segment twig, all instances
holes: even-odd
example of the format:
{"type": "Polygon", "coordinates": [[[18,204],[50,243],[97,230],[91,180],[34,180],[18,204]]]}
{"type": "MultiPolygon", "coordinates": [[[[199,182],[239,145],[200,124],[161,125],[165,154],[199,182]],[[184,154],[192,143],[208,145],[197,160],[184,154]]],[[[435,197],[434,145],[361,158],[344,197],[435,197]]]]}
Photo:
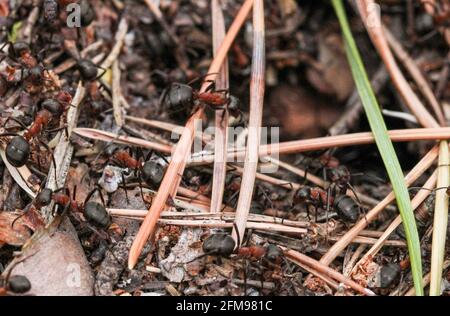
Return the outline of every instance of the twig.
{"type": "Polygon", "coordinates": [[[157,143],[148,141],[138,138],[127,136],[123,136],[108,132],[100,130],[89,128],[76,128],[73,132],[80,136],[103,141],[107,142],[111,142],[128,145],[133,145],[151,149],[161,152],[166,153],[171,153],[172,146],[157,143]]]}
{"type": "Polygon", "coordinates": [[[400,61],[402,62],[405,68],[409,73],[428,102],[431,106],[437,118],[440,125],[445,127],[445,117],[442,108],[436,98],[430,86],[427,81],[422,74],[420,70],[414,61],[403,48],[401,44],[397,40],[387,27],[383,26],[383,30],[386,37],[387,41],[400,61]]]}
{"type": "MultiPolygon", "coordinates": [[[[176,192],[181,180],[181,175],[184,171],[189,153],[192,145],[195,126],[199,122],[204,110],[202,105],[189,119],[172,156],[173,158],[168,166],[158,192],[155,197],[152,205],[142,225],[130,250],[128,265],[129,269],[133,269],[145,244],[150,236],[153,232],[160,213],[165,208],[168,197],[176,192]]],[[[253,5],[253,0],[246,0],[239,11],[228,32],[216,56],[210,66],[208,73],[213,75],[207,76],[215,79],[214,73],[218,72],[223,62],[232,43],[253,5]]],[[[208,85],[203,85],[201,90],[204,91],[208,85]]]]}
{"type": "Polygon", "coordinates": [[[247,146],[244,164],[244,170],[241,183],[241,187],[236,212],[235,226],[233,229],[232,236],[236,243],[236,247],[240,247],[240,242],[242,242],[246,227],[249,210],[251,205],[259,157],[260,140],[262,120],[265,85],[265,46],[264,5],[263,0],[255,0],[253,12],[253,45],[252,70],[250,88],[250,96],[249,133],[247,137],[247,146]]]}
{"type": "Polygon", "coordinates": [[[296,251],[288,249],[284,247],[280,247],[283,249],[286,256],[289,259],[294,263],[299,262],[307,265],[324,274],[328,277],[330,277],[350,287],[361,294],[371,296],[375,296],[375,294],[370,290],[363,287],[355,282],[344,276],[340,273],[313,259],[296,251]]]}
{"type": "MultiPolygon", "coordinates": [[[[447,234],[448,214],[449,198],[446,191],[442,190],[437,190],[435,197],[435,205],[433,227],[433,231],[431,255],[431,279],[429,296],[437,296],[441,295],[441,283],[444,259],[446,251],[445,250],[445,246],[447,234]]],[[[449,167],[450,159],[449,161],[448,143],[445,141],[441,141],[439,155],[437,187],[440,188],[445,187],[449,187],[450,183],[449,174],[450,169],[449,167]]]]}
{"type": "Polygon", "coordinates": [[[372,41],[383,61],[398,92],[410,110],[421,124],[426,127],[436,127],[440,126],[427,110],[417,96],[413,91],[403,75],[396,62],[387,42],[382,26],[380,17],[374,12],[368,12],[369,7],[374,5],[374,0],[361,0],[356,2],[358,9],[367,31],[372,41]]]}
{"type": "Polygon", "coordinates": [[[101,65],[102,68],[106,69],[110,68],[113,64],[113,62],[117,60],[124,42],[125,37],[128,30],[128,24],[126,19],[124,18],[123,17],[119,23],[117,31],[115,35],[115,43],[110,53],[106,58],[101,65]]]}
{"type": "MultiPolygon", "coordinates": [[[[272,154],[290,154],[325,149],[335,147],[354,146],[373,143],[374,141],[373,134],[369,132],[362,132],[336,136],[323,137],[285,142],[278,143],[267,145],[261,145],[259,152],[260,157],[270,156],[272,154]]],[[[392,130],[387,132],[393,142],[413,141],[424,140],[444,140],[450,138],[450,128],[444,127],[439,128],[422,128],[416,129],[392,130]]],[[[213,154],[192,155],[191,162],[196,165],[212,163],[214,159],[213,154]]],[[[240,161],[245,155],[245,151],[239,150],[233,152],[229,152],[227,157],[228,161],[240,161]]]]}
{"type": "Polygon", "coordinates": [[[121,96],[121,90],[120,92],[121,87],[120,80],[121,74],[118,60],[114,60],[112,66],[112,99],[113,111],[115,122],[117,126],[122,127],[124,122],[122,110],[122,104],[120,96],[121,96]]]}
{"type": "MultiPolygon", "coordinates": [[[[215,158],[213,170],[213,174],[211,200],[211,212],[216,213],[220,212],[223,198],[226,175],[226,162],[228,138],[228,110],[224,109],[215,111],[215,143],[214,147],[215,153],[214,152],[215,158]]],[[[225,23],[222,10],[217,0],[212,0],[211,6],[212,16],[213,49],[215,54],[216,55],[225,35],[225,23]]],[[[218,76],[216,80],[216,86],[218,90],[229,89],[229,80],[228,59],[225,59],[218,76]]]]}

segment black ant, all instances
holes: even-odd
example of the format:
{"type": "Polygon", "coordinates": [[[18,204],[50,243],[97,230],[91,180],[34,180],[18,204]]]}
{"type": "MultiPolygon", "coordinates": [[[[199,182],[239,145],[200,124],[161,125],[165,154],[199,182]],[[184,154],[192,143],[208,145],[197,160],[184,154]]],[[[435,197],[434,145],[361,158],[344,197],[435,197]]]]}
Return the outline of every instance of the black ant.
{"type": "Polygon", "coordinates": [[[173,113],[184,109],[190,112],[199,104],[203,104],[209,106],[214,110],[223,109],[227,109],[231,115],[237,117],[241,114],[240,107],[240,102],[238,98],[228,94],[228,90],[214,90],[215,85],[212,82],[208,87],[205,92],[200,92],[189,85],[198,80],[198,77],[187,84],[177,83],[172,83],[166,94],[163,94],[163,98],[173,113]]]}
{"type": "Polygon", "coordinates": [[[77,62],[77,68],[80,74],[81,79],[85,82],[92,82],[96,81],[103,76],[106,71],[105,69],[95,64],[95,63],[88,59],[79,59],[77,62]],[[98,69],[104,70],[103,71],[99,76],[98,72],[98,69]]]}
{"type": "MultiPolygon", "coordinates": [[[[57,213],[63,215],[70,209],[74,212],[83,213],[85,217],[89,222],[94,224],[94,225],[104,229],[109,227],[111,223],[111,219],[104,205],[105,205],[103,197],[99,188],[96,188],[89,193],[84,202],[81,204],[76,201],[75,195],[76,190],[74,190],[74,196],[71,198],[69,189],[65,188],[61,188],[54,191],[48,188],[43,188],[36,196],[32,202],[31,206],[40,211],[44,207],[48,206],[54,201],[54,208],[61,207],[64,209],[58,212],[53,211],[54,216],[57,213]],[[89,201],[92,196],[96,191],[100,191],[100,197],[103,205],[97,202],[89,201]]],[[[23,214],[14,220],[13,225],[23,214]]]]}
{"type": "Polygon", "coordinates": [[[12,62],[21,66],[19,79],[16,75],[17,68],[11,66],[7,67],[7,82],[24,82],[23,88],[30,93],[35,94],[41,91],[40,87],[42,86],[43,82],[53,82],[53,80],[44,75],[49,70],[39,61],[42,59],[41,53],[38,53],[38,58],[33,56],[30,46],[26,42],[18,41],[14,43],[5,42],[0,49],[0,54],[4,55],[0,58],[0,62],[7,58],[9,58],[12,62]],[[3,53],[3,49],[8,43],[9,45],[7,53],[3,53]]]}
{"type": "Polygon", "coordinates": [[[442,25],[447,26],[449,25],[450,15],[450,6],[448,2],[444,2],[445,4],[441,6],[437,4],[432,1],[426,0],[422,0],[422,4],[425,5],[431,5],[436,10],[433,14],[433,20],[436,25],[442,25]]]}
{"type": "MultiPolygon", "coordinates": [[[[294,203],[305,203],[314,207],[316,211],[315,214],[317,222],[317,209],[322,208],[328,211],[332,205],[342,220],[353,223],[357,221],[360,213],[360,207],[353,199],[346,195],[340,195],[336,197],[331,196],[331,191],[316,187],[302,186],[295,194],[294,199],[294,203]]],[[[307,207],[307,215],[309,219],[309,211],[307,207]]]]}
{"type": "MultiPolygon", "coordinates": [[[[15,133],[5,132],[7,133],[0,134],[0,136],[14,136],[7,146],[5,153],[9,163],[13,166],[17,168],[24,166],[28,161],[31,153],[30,142],[33,138],[38,138],[39,142],[47,149],[50,150],[47,144],[46,144],[37,137],[42,131],[53,119],[59,119],[67,108],[62,104],[67,101],[64,101],[52,98],[44,100],[41,104],[42,109],[37,113],[33,122],[29,128],[23,125],[23,123],[16,119],[11,117],[6,120],[10,119],[20,124],[26,130],[23,136],[15,133]]],[[[55,131],[65,129],[65,127],[50,131],[55,131]]],[[[52,154],[53,161],[56,169],[56,163],[52,154]]]]}
{"type": "Polygon", "coordinates": [[[12,267],[8,272],[4,278],[0,276],[0,296],[5,296],[9,293],[18,294],[23,294],[31,290],[31,284],[29,280],[25,276],[19,275],[15,275],[11,277],[11,274],[14,267],[12,267]]]}
{"type": "MultiPolygon", "coordinates": [[[[142,188],[142,183],[141,178],[148,185],[153,189],[158,188],[164,176],[165,170],[165,166],[161,163],[154,159],[150,159],[153,152],[151,150],[143,162],[141,158],[135,159],[127,150],[118,150],[112,155],[112,160],[122,166],[132,169],[135,173],[139,181],[139,185],[141,193],[142,199],[144,200],[142,188]]],[[[122,181],[125,189],[125,179],[122,173],[122,181]]],[[[127,191],[125,190],[127,201],[128,201],[127,191]]],[[[168,163],[163,156],[164,162],[168,163]]]]}

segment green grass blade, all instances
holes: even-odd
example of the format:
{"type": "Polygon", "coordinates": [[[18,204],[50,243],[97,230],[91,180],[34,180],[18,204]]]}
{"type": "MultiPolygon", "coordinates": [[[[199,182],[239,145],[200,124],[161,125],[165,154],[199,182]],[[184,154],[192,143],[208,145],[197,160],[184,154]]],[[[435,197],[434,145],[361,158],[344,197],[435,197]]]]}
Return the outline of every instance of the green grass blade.
{"type": "Polygon", "coordinates": [[[416,295],[423,296],[422,275],[422,265],[419,238],[409,195],[400,164],[391,141],[387,133],[387,129],[382,116],[380,109],[366,73],[365,68],[359,53],[351,31],[343,5],[342,0],[331,0],[340,23],[344,38],[346,51],[355,83],[358,91],[376,143],[391,182],[405,230],[411,264],[411,268],[416,295]]]}

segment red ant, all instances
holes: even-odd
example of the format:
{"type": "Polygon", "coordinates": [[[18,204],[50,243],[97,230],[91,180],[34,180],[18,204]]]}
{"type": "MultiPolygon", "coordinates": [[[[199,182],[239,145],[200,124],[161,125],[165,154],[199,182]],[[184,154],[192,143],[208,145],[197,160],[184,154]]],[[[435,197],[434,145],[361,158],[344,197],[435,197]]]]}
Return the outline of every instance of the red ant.
{"type": "Polygon", "coordinates": [[[9,293],[18,294],[23,294],[31,290],[31,284],[29,280],[25,276],[19,275],[15,275],[11,277],[11,274],[14,267],[11,267],[4,278],[0,275],[0,296],[5,296],[9,293]]]}
{"type": "MultiPolygon", "coordinates": [[[[59,119],[67,108],[62,103],[71,103],[67,100],[72,98],[63,92],[61,92],[56,99],[46,99],[41,104],[42,109],[37,113],[33,122],[29,129],[20,121],[11,117],[7,119],[6,124],[9,119],[13,120],[26,129],[24,136],[9,132],[0,134],[0,136],[15,136],[8,144],[5,153],[9,163],[13,166],[17,168],[24,166],[28,162],[31,150],[30,145],[30,141],[34,138],[38,138],[39,142],[47,149],[50,150],[47,144],[46,144],[37,137],[42,131],[54,119],[59,119]]],[[[50,132],[66,129],[65,127],[51,130],[50,132]]],[[[53,161],[56,170],[56,164],[53,155],[52,156],[53,161]]]]}
{"type": "MultiPolygon", "coordinates": [[[[103,205],[96,202],[89,201],[93,194],[97,191],[101,192],[99,188],[96,188],[88,194],[83,204],[81,204],[76,201],[75,194],[76,190],[74,190],[74,196],[71,198],[69,189],[65,188],[61,188],[54,191],[44,187],[36,196],[31,204],[36,210],[40,210],[44,207],[48,206],[54,201],[54,209],[53,214],[65,214],[70,209],[75,212],[83,213],[87,220],[99,227],[106,228],[110,226],[111,220],[109,215],[105,207],[103,196],[100,194],[103,205]],[[64,210],[57,212],[55,211],[57,207],[62,207],[64,210]]],[[[24,213],[15,219],[12,224],[13,225],[24,213]]]]}
{"type": "Polygon", "coordinates": [[[0,62],[7,58],[9,58],[12,62],[22,66],[20,74],[20,78],[16,79],[15,75],[17,69],[14,67],[7,68],[8,76],[6,81],[24,81],[27,91],[31,93],[36,93],[41,90],[33,87],[37,86],[41,86],[43,82],[47,81],[49,82],[53,82],[53,80],[46,77],[44,73],[49,71],[40,63],[38,59],[32,55],[30,47],[27,43],[19,41],[14,43],[6,42],[0,49],[3,55],[0,59],[0,62]],[[7,54],[2,52],[3,48],[9,43],[7,54]]]}
{"type": "MultiPolygon", "coordinates": [[[[142,189],[142,183],[141,179],[152,188],[157,188],[160,184],[163,178],[165,171],[165,166],[153,159],[151,159],[152,152],[151,150],[143,162],[141,158],[137,159],[133,158],[129,152],[125,150],[119,150],[114,153],[112,159],[120,165],[134,170],[138,178],[142,199],[144,200],[142,189]]],[[[126,196],[127,202],[128,200],[127,191],[126,191],[124,175],[122,173],[122,180],[125,190],[126,196]]],[[[163,156],[162,158],[168,163],[163,156]]]]}
{"type": "MultiPolygon", "coordinates": [[[[343,194],[336,197],[331,196],[331,190],[325,190],[318,187],[314,187],[304,186],[295,193],[294,199],[294,203],[305,203],[308,205],[313,205],[316,211],[315,214],[317,222],[317,209],[322,208],[328,211],[331,205],[335,209],[338,214],[344,221],[353,223],[358,220],[360,212],[360,207],[353,199],[348,196],[343,194]]],[[[307,207],[307,213],[309,219],[309,211],[307,207]]]]}
{"type": "Polygon", "coordinates": [[[240,102],[238,98],[228,94],[228,90],[214,90],[215,85],[212,82],[204,92],[200,92],[191,87],[191,84],[200,79],[198,78],[191,81],[187,84],[177,83],[172,83],[167,93],[167,95],[164,93],[162,98],[165,99],[170,109],[175,112],[189,109],[190,113],[195,105],[202,104],[207,105],[215,110],[222,109],[227,109],[231,115],[237,117],[241,114],[240,107],[240,102]]]}
{"type": "Polygon", "coordinates": [[[77,62],[77,68],[80,74],[81,79],[85,82],[93,82],[99,79],[103,76],[106,71],[105,69],[95,64],[95,63],[88,59],[79,59],[77,62]],[[98,69],[99,69],[103,70],[101,74],[98,74],[98,69]]]}
{"type": "Polygon", "coordinates": [[[431,1],[427,0],[422,0],[422,4],[426,5],[430,5],[433,6],[434,10],[433,16],[433,20],[436,25],[443,25],[448,26],[450,18],[450,6],[448,2],[446,0],[442,6],[431,1]]]}

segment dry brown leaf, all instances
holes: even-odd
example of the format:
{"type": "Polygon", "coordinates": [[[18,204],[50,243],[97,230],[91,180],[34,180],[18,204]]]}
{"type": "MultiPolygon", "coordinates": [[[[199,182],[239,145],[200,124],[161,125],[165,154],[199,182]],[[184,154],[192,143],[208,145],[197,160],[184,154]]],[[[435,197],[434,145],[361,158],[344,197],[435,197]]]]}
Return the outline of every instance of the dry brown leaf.
{"type": "Polygon", "coordinates": [[[12,224],[16,218],[23,213],[9,212],[0,212],[0,243],[8,244],[14,246],[22,246],[31,236],[31,232],[24,223],[25,221],[23,217],[18,219],[15,223],[13,228],[12,224]]]}

